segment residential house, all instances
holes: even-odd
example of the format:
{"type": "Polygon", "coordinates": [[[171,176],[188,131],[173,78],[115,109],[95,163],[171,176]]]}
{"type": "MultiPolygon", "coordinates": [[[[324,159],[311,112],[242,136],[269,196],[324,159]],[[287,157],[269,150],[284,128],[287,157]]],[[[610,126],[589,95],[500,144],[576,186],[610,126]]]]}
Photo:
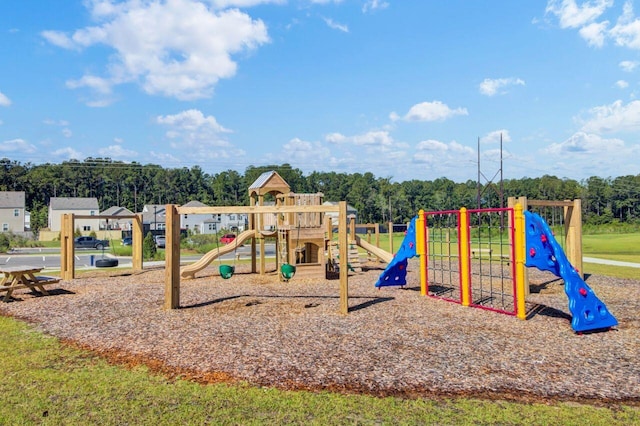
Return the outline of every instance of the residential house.
{"type": "Polygon", "coordinates": [[[25,230],[25,192],[21,191],[0,191],[0,232],[6,232],[23,233],[25,230]]]}
{"type": "MultiPolygon", "coordinates": [[[[236,231],[240,232],[246,229],[248,222],[248,214],[191,214],[187,215],[183,214],[180,219],[181,229],[190,230],[197,234],[214,234],[221,230],[236,231]]],[[[198,201],[191,201],[181,207],[207,207],[207,205],[198,201]]]]}
{"type": "MultiPolygon", "coordinates": [[[[95,216],[99,214],[99,208],[97,198],[69,197],[52,197],[49,202],[48,217],[48,226],[51,231],[57,232],[61,231],[62,216],[65,214],[70,214],[91,216],[95,216]]],[[[75,228],[86,234],[90,232],[99,230],[99,220],[97,219],[75,219],[75,228]]]]}
{"type": "Polygon", "coordinates": [[[149,230],[155,235],[164,233],[166,226],[166,205],[150,204],[148,205],[144,205],[142,211],[142,219],[145,236],[149,230]]]}
{"type": "MultiPolygon", "coordinates": [[[[132,227],[133,219],[129,218],[125,218],[121,219],[117,218],[113,218],[109,219],[100,219],[100,230],[118,230],[131,231],[132,227]]],[[[132,216],[135,214],[125,207],[113,206],[99,213],[102,216],[132,216]]]]}
{"type": "MultiPolygon", "coordinates": [[[[350,218],[352,217],[356,219],[356,224],[357,222],[357,209],[352,206],[348,204],[347,205],[347,217],[350,218]]],[[[337,213],[329,212],[331,213],[326,213],[327,218],[331,218],[333,220],[333,224],[337,226],[338,220],[338,213],[337,213]]],[[[327,205],[336,206],[339,204],[338,202],[326,201],[322,205],[327,205]]]]}

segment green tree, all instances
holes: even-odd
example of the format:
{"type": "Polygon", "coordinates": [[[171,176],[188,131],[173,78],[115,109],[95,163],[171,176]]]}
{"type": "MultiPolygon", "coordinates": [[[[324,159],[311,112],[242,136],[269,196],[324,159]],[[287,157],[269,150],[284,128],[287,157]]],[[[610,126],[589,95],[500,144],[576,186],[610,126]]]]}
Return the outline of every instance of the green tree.
{"type": "Polygon", "coordinates": [[[148,232],[145,237],[143,241],[143,258],[146,260],[154,259],[157,252],[157,250],[154,238],[152,234],[148,232]]]}

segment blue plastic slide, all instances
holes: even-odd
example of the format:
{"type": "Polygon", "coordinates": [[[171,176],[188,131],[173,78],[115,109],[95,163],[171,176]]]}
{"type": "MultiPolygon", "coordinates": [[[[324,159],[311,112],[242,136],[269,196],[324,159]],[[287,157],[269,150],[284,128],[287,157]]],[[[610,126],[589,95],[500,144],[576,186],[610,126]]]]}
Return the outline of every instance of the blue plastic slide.
{"type": "Polygon", "coordinates": [[[411,221],[409,225],[404,239],[399,250],[383,272],[376,283],[374,287],[393,286],[402,286],[406,285],[406,280],[408,259],[416,256],[416,216],[411,221]]]}

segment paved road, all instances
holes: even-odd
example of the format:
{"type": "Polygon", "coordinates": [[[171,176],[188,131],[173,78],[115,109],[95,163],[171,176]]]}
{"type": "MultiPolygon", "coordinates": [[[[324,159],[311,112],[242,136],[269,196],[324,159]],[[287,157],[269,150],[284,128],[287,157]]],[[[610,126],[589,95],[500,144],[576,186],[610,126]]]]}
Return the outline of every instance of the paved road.
{"type": "MultiPolygon", "coordinates": [[[[9,254],[4,255],[0,255],[0,265],[16,265],[38,267],[50,270],[60,270],[60,250],[56,248],[35,248],[31,249],[18,249],[9,254]]],[[[103,253],[94,250],[80,249],[75,249],[75,265],[77,269],[88,269],[95,268],[92,262],[103,257],[103,253]]],[[[250,246],[242,246],[237,249],[235,253],[229,253],[220,257],[220,261],[233,261],[236,255],[246,259],[250,257],[250,246]]],[[[120,266],[126,266],[132,264],[131,256],[117,256],[120,266]]],[[[265,254],[267,258],[275,256],[275,245],[271,244],[267,244],[265,248],[265,254]]],[[[181,262],[193,262],[201,258],[203,255],[191,255],[187,256],[181,256],[181,262]]],[[[105,249],[104,257],[114,257],[105,249]]]]}
{"type": "Polygon", "coordinates": [[[588,257],[583,257],[583,262],[589,263],[602,264],[616,266],[629,267],[636,268],[640,268],[640,263],[627,262],[596,258],[588,257]]]}

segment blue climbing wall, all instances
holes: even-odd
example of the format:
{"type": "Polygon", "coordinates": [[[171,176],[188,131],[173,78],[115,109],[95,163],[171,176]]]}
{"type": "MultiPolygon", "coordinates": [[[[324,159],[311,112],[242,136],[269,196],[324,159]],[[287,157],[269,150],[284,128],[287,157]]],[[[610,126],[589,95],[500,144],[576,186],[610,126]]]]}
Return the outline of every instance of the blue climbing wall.
{"type": "Polygon", "coordinates": [[[608,310],[603,302],[599,300],[593,291],[569,262],[562,248],[555,239],[547,223],[537,214],[525,211],[526,243],[526,259],[525,266],[530,267],[536,267],[541,270],[551,272],[565,281],[565,292],[569,300],[569,308],[572,315],[572,328],[577,332],[583,332],[610,328],[618,324],[617,320],[608,310]]]}
{"type": "Polygon", "coordinates": [[[402,286],[406,285],[406,280],[408,259],[416,256],[416,216],[411,221],[408,227],[407,232],[399,250],[383,272],[376,283],[374,287],[393,286],[402,286]]]}

